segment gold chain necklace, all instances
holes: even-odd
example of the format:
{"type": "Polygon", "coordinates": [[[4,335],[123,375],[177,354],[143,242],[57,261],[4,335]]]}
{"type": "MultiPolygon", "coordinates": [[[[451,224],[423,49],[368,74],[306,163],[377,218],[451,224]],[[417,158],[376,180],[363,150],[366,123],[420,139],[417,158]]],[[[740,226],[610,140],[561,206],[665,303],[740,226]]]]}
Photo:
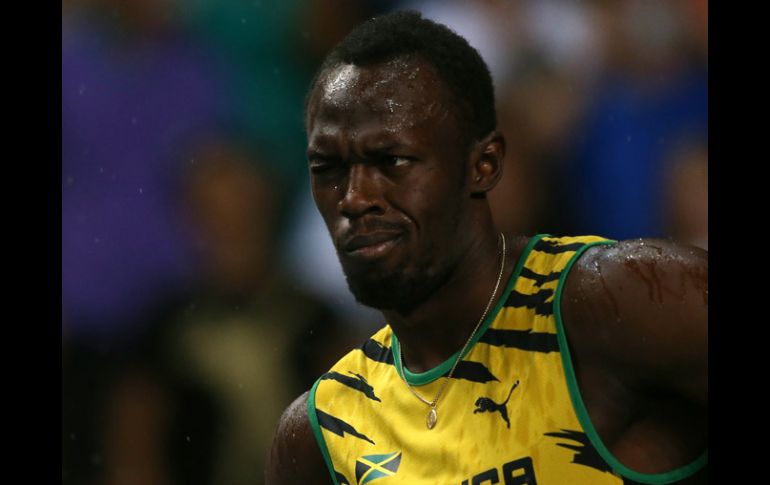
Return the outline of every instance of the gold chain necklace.
{"type": "Polygon", "coordinates": [[[436,408],[438,401],[446,388],[458,364],[477,331],[486,317],[491,305],[495,298],[501,281],[505,265],[506,249],[505,237],[503,233],[499,233],[502,244],[502,251],[501,266],[493,292],[480,318],[473,331],[465,343],[454,362],[443,384],[432,401],[429,401],[419,394],[408,382],[404,373],[403,358],[403,353],[399,352],[398,364],[402,378],[409,389],[418,399],[429,406],[430,410],[426,419],[426,425],[429,430],[434,428],[437,422],[437,412],[436,408]]]}

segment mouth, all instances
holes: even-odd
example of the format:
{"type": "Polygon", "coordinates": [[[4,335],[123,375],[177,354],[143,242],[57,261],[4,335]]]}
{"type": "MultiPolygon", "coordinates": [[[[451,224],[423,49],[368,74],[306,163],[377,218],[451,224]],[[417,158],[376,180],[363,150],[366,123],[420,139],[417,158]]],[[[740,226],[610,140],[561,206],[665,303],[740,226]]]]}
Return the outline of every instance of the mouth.
{"type": "Polygon", "coordinates": [[[387,232],[375,232],[375,233],[356,235],[346,240],[342,246],[344,254],[348,257],[361,260],[368,260],[380,258],[386,256],[403,238],[403,233],[387,232]]]}

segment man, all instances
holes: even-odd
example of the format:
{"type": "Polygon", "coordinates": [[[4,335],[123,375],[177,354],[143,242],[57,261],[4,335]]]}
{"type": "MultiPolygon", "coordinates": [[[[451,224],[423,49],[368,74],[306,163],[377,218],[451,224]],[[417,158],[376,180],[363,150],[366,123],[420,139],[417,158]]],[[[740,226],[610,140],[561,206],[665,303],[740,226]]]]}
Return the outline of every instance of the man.
{"type": "Polygon", "coordinates": [[[309,93],[306,120],[313,197],[329,229],[351,290],[359,302],[380,309],[389,324],[347,355],[286,410],[276,432],[266,476],[270,484],[329,483],[361,484],[382,478],[382,483],[549,484],[700,483],[706,480],[707,344],[707,252],[664,241],[645,240],[616,242],[593,236],[569,238],[512,236],[496,231],[485,195],[501,177],[505,137],[496,130],[492,82],[485,64],[463,38],[415,13],[401,12],[366,21],[339,44],[323,63],[309,93]]]}

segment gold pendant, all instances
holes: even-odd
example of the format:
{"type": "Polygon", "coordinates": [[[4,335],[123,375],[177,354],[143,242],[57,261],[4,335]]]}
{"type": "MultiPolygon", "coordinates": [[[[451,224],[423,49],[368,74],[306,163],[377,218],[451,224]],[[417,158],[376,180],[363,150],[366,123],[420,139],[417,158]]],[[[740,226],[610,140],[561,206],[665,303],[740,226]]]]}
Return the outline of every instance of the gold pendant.
{"type": "Polygon", "coordinates": [[[437,414],[436,409],[435,407],[431,407],[431,409],[427,416],[426,424],[428,429],[432,429],[435,427],[437,420],[437,414]]]}

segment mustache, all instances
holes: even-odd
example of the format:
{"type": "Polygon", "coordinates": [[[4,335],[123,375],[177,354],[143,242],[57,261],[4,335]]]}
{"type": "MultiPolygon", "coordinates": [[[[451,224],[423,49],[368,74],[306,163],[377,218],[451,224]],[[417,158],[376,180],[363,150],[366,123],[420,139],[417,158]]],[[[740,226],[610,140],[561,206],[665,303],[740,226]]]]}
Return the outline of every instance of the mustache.
{"type": "Polygon", "coordinates": [[[400,224],[380,219],[358,219],[351,222],[349,226],[345,229],[337,231],[334,238],[336,248],[344,248],[352,239],[377,233],[380,234],[384,233],[386,234],[405,233],[404,227],[400,224]]]}

